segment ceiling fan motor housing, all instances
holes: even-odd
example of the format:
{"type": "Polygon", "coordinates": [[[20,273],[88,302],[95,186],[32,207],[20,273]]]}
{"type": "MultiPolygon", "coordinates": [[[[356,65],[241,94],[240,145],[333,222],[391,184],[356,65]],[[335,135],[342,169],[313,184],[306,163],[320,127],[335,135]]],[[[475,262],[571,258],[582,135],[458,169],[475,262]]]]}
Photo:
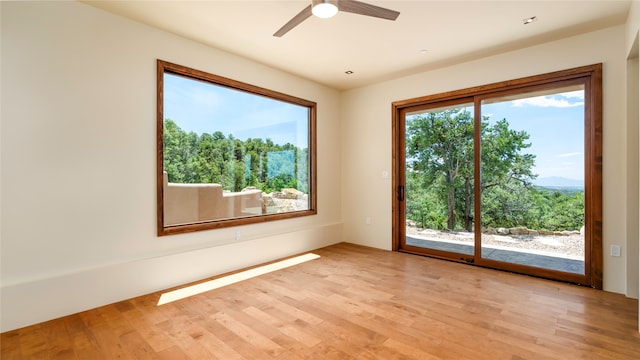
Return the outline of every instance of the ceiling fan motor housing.
{"type": "Polygon", "coordinates": [[[322,18],[328,18],[332,17],[336,15],[338,11],[338,0],[312,0],[312,12],[314,16],[322,18]]]}

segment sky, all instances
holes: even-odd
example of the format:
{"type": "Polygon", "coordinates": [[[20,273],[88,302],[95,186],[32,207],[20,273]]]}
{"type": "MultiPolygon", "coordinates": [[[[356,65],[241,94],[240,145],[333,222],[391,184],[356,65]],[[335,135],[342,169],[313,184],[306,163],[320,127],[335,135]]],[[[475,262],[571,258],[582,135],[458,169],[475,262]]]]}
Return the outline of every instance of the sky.
{"type": "Polygon", "coordinates": [[[227,136],[231,134],[236,138],[244,141],[248,138],[270,139],[276,144],[282,145],[290,143],[302,148],[308,148],[308,111],[306,107],[275,100],[224,87],[165,73],[164,84],[164,117],[172,120],[183,130],[187,132],[194,132],[198,134],[220,131],[227,136]]]}
{"type": "Polygon", "coordinates": [[[584,90],[561,92],[553,95],[534,96],[515,100],[482,105],[482,115],[489,115],[491,124],[503,118],[507,119],[511,129],[526,131],[530,136],[529,142],[533,145],[523,151],[536,155],[535,166],[533,172],[538,174],[539,178],[556,177],[584,181],[584,90]]]}

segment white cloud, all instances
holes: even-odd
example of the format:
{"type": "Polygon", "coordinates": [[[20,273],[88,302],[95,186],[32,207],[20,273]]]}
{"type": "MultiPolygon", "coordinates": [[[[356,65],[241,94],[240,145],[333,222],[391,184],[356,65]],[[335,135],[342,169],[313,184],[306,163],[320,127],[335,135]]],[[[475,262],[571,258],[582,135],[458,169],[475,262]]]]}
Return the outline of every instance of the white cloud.
{"type": "Polygon", "coordinates": [[[567,93],[558,94],[558,96],[562,96],[562,97],[579,99],[584,100],[584,91],[582,90],[577,90],[579,91],[565,92],[567,93]]]}
{"type": "Polygon", "coordinates": [[[558,94],[534,97],[515,100],[512,102],[514,107],[530,106],[545,107],[556,107],[561,108],[583,106],[584,104],[584,91],[581,90],[575,91],[558,94]]]}

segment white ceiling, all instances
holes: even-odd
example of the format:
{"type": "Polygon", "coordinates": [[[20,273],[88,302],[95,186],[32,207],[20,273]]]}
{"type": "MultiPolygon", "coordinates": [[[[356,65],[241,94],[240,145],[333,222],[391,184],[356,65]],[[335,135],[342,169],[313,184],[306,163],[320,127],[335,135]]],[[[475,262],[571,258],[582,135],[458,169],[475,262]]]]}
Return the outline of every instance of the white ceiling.
{"type": "Polygon", "coordinates": [[[624,23],[632,0],[557,0],[443,1],[363,0],[368,3],[398,11],[400,15],[396,21],[391,21],[342,12],[330,19],[309,18],[281,38],[271,35],[311,2],[303,0],[289,1],[257,0],[162,1],[83,1],[94,6],[170,32],[312,80],[340,90],[354,88],[384,80],[490,55],[624,23]],[[522,20],[535,15],[539,21],[524,26],[522,20]],[[354,71],[351,75],[344,74],[346,70],[354,71]]]}

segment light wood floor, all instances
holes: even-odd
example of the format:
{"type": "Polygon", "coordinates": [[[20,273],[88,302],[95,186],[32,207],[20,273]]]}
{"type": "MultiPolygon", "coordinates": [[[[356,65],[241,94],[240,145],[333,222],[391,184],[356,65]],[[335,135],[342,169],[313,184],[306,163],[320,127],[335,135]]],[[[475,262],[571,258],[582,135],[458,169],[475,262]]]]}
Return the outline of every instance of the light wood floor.
{"type": "Polygon", "coordinates": [[[321,258],[168,304],[157,306],[161,292],[132,299],[0,335],[3,359],[351,359],[634,359],[640,359],[640,337],[637,332],[638,302],[616,294],[513,274],[411,255],[383,251],[347,244],[340,244],[314,251],[321,258]]]}

